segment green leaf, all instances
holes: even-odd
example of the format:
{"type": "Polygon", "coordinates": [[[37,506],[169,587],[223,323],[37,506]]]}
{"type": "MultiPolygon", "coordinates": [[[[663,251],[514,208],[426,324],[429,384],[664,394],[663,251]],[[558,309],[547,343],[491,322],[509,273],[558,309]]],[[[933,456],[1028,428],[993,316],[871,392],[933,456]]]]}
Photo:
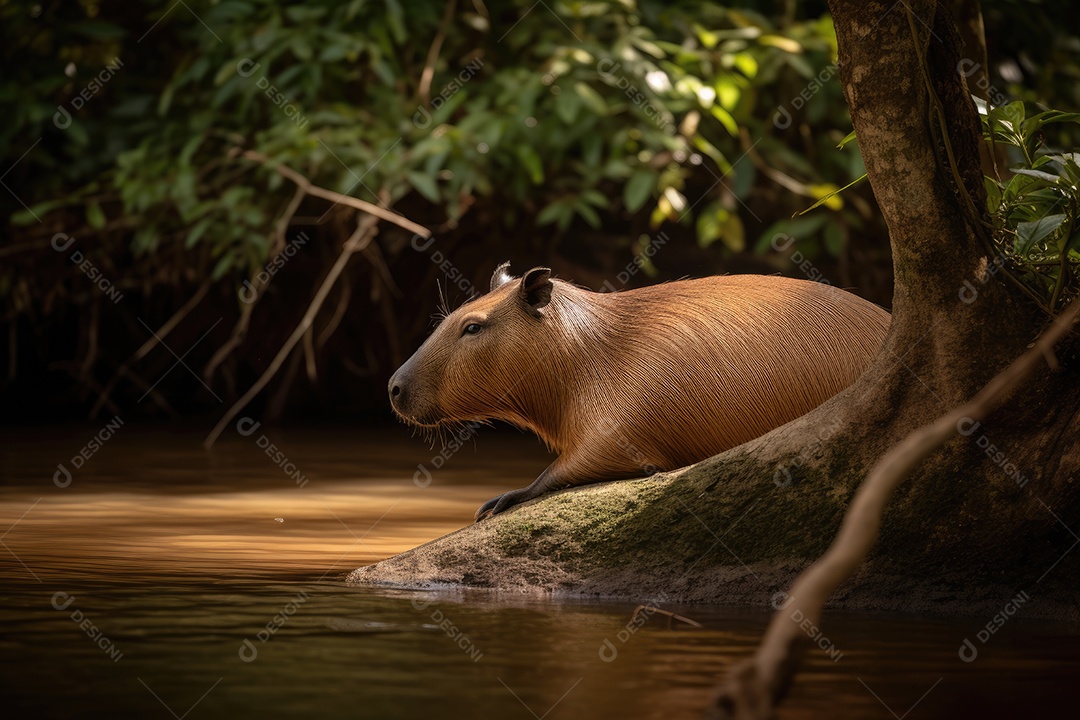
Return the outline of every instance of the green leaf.
{"type": "Polygon", "coordinates": [[[1002,114],[1012,122],[1014,127],[1017,128],[1023,123],[1026,113],[1023,101],[1018,100],[1007,104],[1001,108],[1002,114]]]}
{"type": "Polygon", "coordinates": [[[1059,179],[1059,176],[1041,171],[1027,168],[1014,168],[1010,170],[1017,174],[1041,179],[1055,184],[1059,179]]]}
{"type": "Polygon", "coordinates": [[[856,139],[856,131],[852,130],[849,134],[845,136],[837,146],[838,149],[842,149],[848,144],[856,139]]]}
{"type": "Polygon", "coordinates": [[[68,204],[68,200],[47,200],[31,206],[27,209],[20,210],[11,216],[11,221],[17,225],[29,225],[39,221],[39,218],[54,209],[68,204]]]}
{"type": "Polygon", "coordinates": [[[860,182],[868,176],[864,174],[850,183],[832,192],[830,192],[822,197],[809,207],[795,214],[800,216],[826,203],[835,196],[860,182]]]}
{"type": "Polygon", "coordinates": [[[437,184],[433,176],[424,173],[412,171],[407,174],[407,178],[415,189],[424,197],[433,203],[437,203],[441,202],[441,195],[437,184]]]}
{"type": "Polygon", "coordinates": [[[799,217],[778,221],[768,228],[760,235],[755,249],[759,254],[768,250],[774,237],[781,234],[787,234],[799,242],[814,236],[826,223],[831,216],[827,214],[817,214],[806,217],[799,217]]]}
{"type": "Polygon", "coordinates": [[[211,275],[211,280],[216,282],[222,278],[233,267],[234,257],[231,252],[227,252],[218,260],[213,269],[211,275]]]}
{"type": "Polygon", "coordinates": [[[577,82],[574,86],[575,91],[584,103],[595,115],[603,117],[608,114],[608,105],[601,95],[589,85],[583,82],[577,82]]]}
{"type": "Polygon", "coordinates": [[[1018,254],[1026,256],[1035,244],[1042,240],[1058,229],[1066,218],[1064,214],[1048,215],[1036,221],[1020,222],[1017,226],[1016,249],[1018,254]]]}
{"type": "Polygon", "coordinates": [[[1030,135],[1042,128],[1046,124],[1063,122],[1080,124],[1080,113],[1070,113],[1054,110],[1050,110],[1035,115],[1023,121],[1022,126],[1022,131],[1024,135],[1030,135]]]}
{"type": "Polygon", "coordinates": [[[738,137],[739,132],[737,123],[731,114],[717,104],[713,104],[710,108],[710,112],[725,128],[733,137],[738,137]]]}
{"type": "Polygon", "coordinates": [[[204,217],[195,224],[189,232],[185,239],[184,246],[187,250],[195,246],[211,225],[213,221],[213,217],[204,217]]]}
{"type": "Polygon", "coordinates": [[[1002,194],[1001,189],[997,181],[992,178],[984,176],[984,184],[987,200],[987,206],[988,210],[991,214],[995,214],[1001,206],[1002,198],[1002,194]]]}
{"type": "Polygon", "coordinates": [[[589,225],[595,229],[598,229],[602,223],[601,219],[595,209],[585,202],[580,202],[575,206],[577,212],[589,225]]]}
{"type": "Polygon", "coordinates": [[[87,222],[92,229],[99,230],[105,227],[106,223],[106,218],[99,203],[94,202],[86,205],[86,214],[87,222]]]}
{"type": "Polygon", "coordinates": [[[657,176],[652,170],[640,169],[634,172],[624,186],[624,204],[629,212],[635,212],[640,209],[656,187],[657,176]]]}
{"type": "Polygon", "coordinates": [[[540,157],[532,147],[527,145],[520,145],[517,150],[518,157],[529,174],[530,180],[537,185],[543,182],[544,178],[543,164],[540,157]]]}
{"type": "Polygon", "coordinates": [[[564,229],[568,226],[573,214],[574,209],[565,197],[548,205],[539,212],[536,217],[536,223],[540,226],[546,225],[557,222],[560,227],[564,229]]]}
{"type": "Polygon", "coordinates": [[[108,22],[84,19],[84,20],[71,23],[69,27],[73,32],[78,33],[95,40],[105,40],[123,37],[128,33],[123,28],[108,22]]]}
{"type": "Polygon", "coordinates": [[[700,247],[706,248],[719,239],[727,249],[733,252],[740,252],[745,249],[745,230],[741,220],[737,214],[723,207],[720,201],[715,201],[699,212],[696,223],[697,240],[700,247]]]}
{"type": "Polygon", "coordinates": [[[839,257],[847,240],[847,231],[845,227],[838,222],[829,222],[824,228],[823,233],[823,237],[825,248],[829,254],[835,257],[839,257]]]}
{"type": "Polygon", "coordinates": [[[564,90],[556,96],[555,103],[555,111],[557,116],[567,125],[572,125],[577,116],[582,103],[577,95],[564,90]]]}

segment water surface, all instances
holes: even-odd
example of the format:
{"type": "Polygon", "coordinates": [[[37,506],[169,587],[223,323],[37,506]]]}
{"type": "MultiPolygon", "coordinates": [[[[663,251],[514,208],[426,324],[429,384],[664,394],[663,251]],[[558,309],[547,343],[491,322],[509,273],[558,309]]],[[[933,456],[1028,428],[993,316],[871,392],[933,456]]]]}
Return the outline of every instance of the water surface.
{"type": "MultiPolygon", "coordinates": [[[[3,432],[0,448],[0,671],[6,718],[226,718],[241,717],[398,718],[697,718],[718,677],[757,644],[771,608],[660,605],[699,621],[701,629],[672,621],[658,612],[632,623],[634,608],[644,597],[619,603],[578,601],[480,592],[420,593],[344,586],[345,573],[456,529],[489,497],[529,481],[550,460],[532,438],[483,431],[456,453],[437,453],[402,429],[371,431],[337,428],[290,431],[259,426],[246,436],[230,431],[211,453],[201,450],[202,432],[149,431],[122,424],[109,438],[100,426],[3,432]]],[[[957,650],[991,618],[936,618],[905,614],[826,613],[824,631],[836,652],[812,651],[781,718],[1012,718],[1074,713],[1080,668],[1080,627],[1013,618],[987,641],[974,662],[961,662],[957,650]]]]}

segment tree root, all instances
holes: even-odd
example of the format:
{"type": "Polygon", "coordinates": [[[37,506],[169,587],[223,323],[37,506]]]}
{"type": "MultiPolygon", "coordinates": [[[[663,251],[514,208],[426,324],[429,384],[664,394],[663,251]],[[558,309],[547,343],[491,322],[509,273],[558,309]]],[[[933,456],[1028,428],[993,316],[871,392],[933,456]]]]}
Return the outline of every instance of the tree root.
{"type": "Polygon", "coordinates": [[[836,537],[825,554],[795,580],[788,594],[789,602],[775,614],[755,655],[733,667],[715,696],[710,711],[710,718],[730,720],[757,720],[773,717],[773,711],[785,695],[797,671],[801,654],[810,640],[799,623],[807,621],[820,629],[823,604],[840,584],[849,578],[864,560],[877,539],[885,505],[896,488],[918,464],[952,438],[961,422],[981,421],[989,414],[1036,369],[1040,362],[1053,357],[1053,346],[1068,333],[1080,314],[1079,299],[1064,310],[1034,345],[988,383],[969,401],[915,431],[891,448],[873,467],[856,493],[836,537]]]}
{"type": "MultiPolygon", "coordinates": [[[[130,371],[131,365],[143,358],[179,325],[204,298],[210,286],[210,281],[205,281],[198,289],[195,294],[162,325],[144,343],[135,353],[117,369],[110,381],[102,388],[96,401],[89,414],[89,419],[95,419],[104,405],[111,404],[111,393],[121,377],[125,376],[134,380],[136,376],[130,371]]],[[[158,403],[171,415],[175,414],[169,406],[158,403]]]]}
{"type": "Polygon", "coordinates": [[[309,329],[333,286],[353,254],[363,249],[376,236],[378,219],[372,214],[361,217],[354,232],[346,241],[339,256],[327,274],[300,322],[278,352],[268,367],[259,378],[248,390],[226,413],[204,441],[204,447],[209,449],[232,420],[272,379],[295,346],[309,329]]]}

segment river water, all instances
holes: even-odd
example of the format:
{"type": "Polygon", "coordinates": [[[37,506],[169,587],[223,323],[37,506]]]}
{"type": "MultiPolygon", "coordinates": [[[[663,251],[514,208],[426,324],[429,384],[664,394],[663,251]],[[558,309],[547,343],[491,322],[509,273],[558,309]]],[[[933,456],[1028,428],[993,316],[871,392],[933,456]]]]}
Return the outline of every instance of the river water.
{"type": "MultiPolygon", "coordinates": [[[[0,449],[0,678],[5,718],[427,718],[696,718],[717,679],[733,662],[750,654],[769,618],[769,608],[661,605],[701,623],[693,627],[658,613],[631,618],[640,598],[619,602],[572,601],[481,592],[421,593],[345,586],[346,572],[460,528],[485,499],[531,480],[549,460],[533,438],[485,430],[455,453],[439,454],[401,427],[374,431],[329,427],[299,431],[248,425],[246,437],[233,429],[208,453],[200,445],[205,430],[148,430],[114,422],[113,426],[2,430],[0,449]]],[[[812,650],[780,717],[787,718],[997,718],[1075,716],[1080,665],[1080,626],[1012,618],[983,644],[976,635],[991,619],[828,612],[822,627],[832,651],[812,650]],[[958,652],[965,637],[977,642],[976,660],[964,663],[958,652]]]]}

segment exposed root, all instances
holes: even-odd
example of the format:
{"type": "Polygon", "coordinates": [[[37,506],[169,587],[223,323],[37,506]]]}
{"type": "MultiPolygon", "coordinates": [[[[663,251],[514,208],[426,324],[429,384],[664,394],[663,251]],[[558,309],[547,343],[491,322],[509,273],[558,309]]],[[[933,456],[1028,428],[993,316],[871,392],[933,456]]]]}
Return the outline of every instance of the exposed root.
{"type": "Polygon", "coordinates": [[[1054,345],[1068,333],[1080,314],[1079,299],[1066,308],[1034,345],[994,378],[967,402],[915,431],[891,448],[875,465],[857,491],[836,537],[825,554],[796,579],[788,593],[790,602],[775,614],[753,659],[742,663],[731,671],[718,692],[710,709],[711,717],[742,720],[772,717],[773,710],[783,698],[797,671],[800,653],[808,644],[809,638],[800,625],[806,621],[820,629],[823,604],[840,584],[849,578],[864,560],[876,541],[885,505],[898,485],[928,456],[954,437],[960,422],[981,421],[1004,401],[1053,351],[1054,345]]]}
{"type": "MultiPolygon", "coordinates": [[[[140,348],[126,361],[118,368],[114,375],[101,391],[97,400],[89,413],[89,418],[94,420],[104,405],[111,404],[111,393],[121,377],[127,377],[136,381],[136,377],[130,370],[132,365],[143,358],[178,326],[204,298],[210,286],[210,281],[206,280],[188,301],[148,338],[140,348]]],[[[159,402],[163,409],[168,408],[167,413],[175,414],[167,404],[163,405],[159,402]]]]}
{"type": "Polygon", "coordinates": [[[372,213],[361,217],[354,232],[346,241],[337,259],[328,272],[300,322],[278,352],[268,367],[259,378],[248,390],[226,413],[204,441],[204,446],[209,449],[228,425],[236,416],[272,379],[295,346],[312,325],[314,319],[351,256],[372,241],[377,232],[377,220],[372,213]]]}

